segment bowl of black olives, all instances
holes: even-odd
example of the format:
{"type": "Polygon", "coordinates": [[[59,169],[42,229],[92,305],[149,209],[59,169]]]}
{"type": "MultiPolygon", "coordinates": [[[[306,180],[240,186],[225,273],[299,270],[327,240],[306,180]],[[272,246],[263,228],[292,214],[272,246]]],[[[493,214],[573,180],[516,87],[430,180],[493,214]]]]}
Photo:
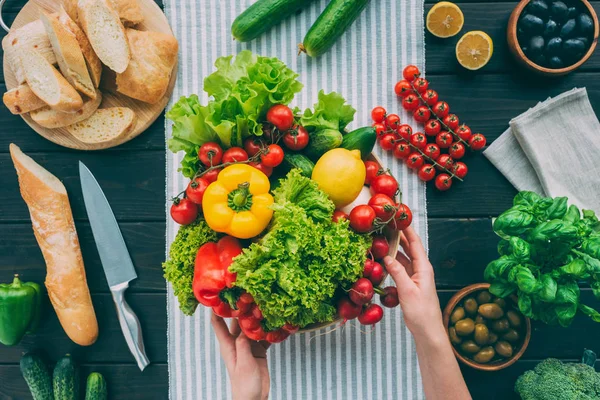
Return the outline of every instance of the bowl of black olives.
{"type": "Polygon", "coordinates": [[[508,24],[507,37],[510,50],[518,61],[531,70],[547,75],[564,75],[578,68],[591,56],[595,49],[599,34],[598,18],[593,8],[587,0],[522,0],[513,11],[508,24]]]}
{"type": "Polygon", "coordinates": [[[486,283],[480,283],[465,287],[454,295],[445,307],[443,314],[443,321],[455,354],[458,360],[475,369],[487,371],[496,371],[510,366],[520,358],[529,344],[531,333],[531,324],[529,318],[524,317],[518,309],[516,296],[501,298],[495,296],[489,292],[490,285],[486,283]]]}

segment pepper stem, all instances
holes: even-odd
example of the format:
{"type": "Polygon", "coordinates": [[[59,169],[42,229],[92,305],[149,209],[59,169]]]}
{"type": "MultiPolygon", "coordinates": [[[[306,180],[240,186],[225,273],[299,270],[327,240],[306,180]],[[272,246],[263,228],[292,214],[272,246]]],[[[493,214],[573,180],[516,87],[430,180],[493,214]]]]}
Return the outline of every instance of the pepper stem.
{"type": "Polygon", "coordinates": [[[249,182],[246,182],[239,184],[237,188],[231,191],[228,195],[228,207],[237,212],[247,211],[251,209],[252,205],[252,195],[249,190],[249,182]]]}
{"type": "Polygon", "coordinates": [[[20,287],[21,285],[21,281],[18,274],[15,274],[14,277],[12,285],[14,287],[20,287]]]}

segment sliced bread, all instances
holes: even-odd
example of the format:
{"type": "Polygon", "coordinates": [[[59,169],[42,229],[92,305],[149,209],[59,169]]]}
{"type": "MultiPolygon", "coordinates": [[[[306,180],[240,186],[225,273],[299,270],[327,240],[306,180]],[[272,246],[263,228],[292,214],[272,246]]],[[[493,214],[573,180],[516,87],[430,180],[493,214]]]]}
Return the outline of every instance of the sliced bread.
{"type": "Polygon", "coordinates": [[[82,142],[92,144],[104,143],[118,140],[120,138],[129,134],[135,129],[137,122],[137,117],[134,111],[126,107],[112,107],[104,109],[98,109],[90,118],[67,127],[66,128],[73,136],[82,142]]]}
{"type": "Polygon", "coordinates": [[[43,24],[41,20],[36,20],[12,31],[2,39],[2,46],[5,55],[5,59],[16,78],[18,84],[24,83],[26,79],[21,63],[20,54],[20,50],[35,50],[40,54],[52,65],[57,63],[55,55],[43,24]]]}
{"type": "Polygon", "coordinates": [[[39,16],[44,25],[57,59],[58,64],[63,75],[70,84],[78,91],[93,99],[96,95],[96,90],[89,74],[83,54],[75,34],[60,21],[58,15],[50,15],[42,11],[39,16]]]}
{"type": "Polygon", "coordinates": [[[3,96],[3,102],[12,114],[23,114],[48,106],[45,102],[35,95],[29,86],[25,83],[6,92],[3,96]]]}
{"type": "Polygon", "coordinates": [[[21,49],[20,54],[21,60],[27,83],[35,94],[52,108],[59,111],[66,112],[75,112],[83,107],[83,100],[79,94],[55,68],[38,52],[29,50],[21,49]]]}
{"type": "Polygon", "coordinates": [[[64,127],[71,125],[84,120],[88,118],[97,110],[101,103],[102,99],[102,95],[100,91],[97,91],[95,99],[88,99],[79,111],[67,113],[54,110],[49,107],[46,107],[30,112],[30,117],[41,126],[47,128],[52,129],[64,127]]]}
{"type": "Polygon", "coordinates": [[[129,63],[131,56],[130,50],[124,27],[117,13],[111,4],[109,0],[79,0],[78,5],[78,14],[80,22],[96,54],[103,63],[117,73],[121,73],[125,71],[129,63]]]}
{"type": "Polygon", "coordinates": [[[143,22],[144,18],[139,5],[138,0],[111,0],[112,5],[117,12],[121,20],[125,25],[130,26],[136,25],[143,22]]]}

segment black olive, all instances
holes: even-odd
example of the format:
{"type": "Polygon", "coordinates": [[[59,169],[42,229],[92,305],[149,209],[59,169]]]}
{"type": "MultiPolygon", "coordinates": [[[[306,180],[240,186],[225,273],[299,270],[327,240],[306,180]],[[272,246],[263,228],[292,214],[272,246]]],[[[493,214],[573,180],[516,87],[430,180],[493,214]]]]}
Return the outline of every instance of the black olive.
{"type": "Polygon", "coordinates": [[[530,34],[539,34],[543,32],[544,28],[544,23],[542,19],[534,15],[530,14],[527,14],[521,18],[519,26],[522,27],[524,32],[530,34]]]}
{"type": "Polygon", "coordinates": [[[530,59],[536,64],[542,66],[546,66],[546,57],[543,55],[538,55],[530,59]]]}
{"type": "Polygon", "coordinates": [[[546,52],[551,55],[555,55],[560,53],[562,45],[563,40],[559,37],[555,37],[550,39],[547,43],[546,48],[546,52]]]}
{"type": "Polygon", "coordinates": [[[559,25],[554,20],[550,19],[546,22],[543,34],[546,37],[550,37],[555,36],[559,29],[559,25]]]}
{"type": "Polygon", "coordinates": [[[534,15],[544,20],[548,17],[549,8],[547,4],[544,0],[532,0],[527,7],[528,14],[529,13],[534,15]]]}
{"type": "Polygon", "coordinates": [[[579,32],[583,35],[589,35],[593,33],[594,31],[594,24],[593,20],[589,15],[581,13],[577,18],[577,24],[579,32]]]}
{"type": "Polygon", "coordinates": [[[563,38],[568,38],[572,36],[576,33],[576,23],[575,19],[569,19],[562,27],[560,32],[560,36],[563,38]]]}
{"type": "Polygon", "coordinates": [[[583,42],[586,49],[589,47],[589,45],[588,47],[589,42],[588,38],[584,37],[577,37],[576,39],[581,41],[583,42]]]}
{"type": "Polygon", "coordinates": [[[562,68],[564,65],[563,61],[557,56],[555,56],[551,58],[549,62],[550,67],[556,69],[562,68]]]}
{"type": "Polygon", "coordinates": [[[535,36],[530,39],[529,44],[529,53],[532,55],[537,55],[542,53],[544,49],[545,42],[543,37],[541,36],[535,36]]]}
{"type": "Polygon", "coordinates": [[[567,18],[568,12],[568,8],[566,4],[564,2],[560,1],[555,1],[551,3],[551,8],[550,15],[551,13],[551,18],[558,22],[564,22],[567,18]]]}
{"type": "Polygon", "coordinates": [[[567,59],[573,61],[578,61],[582,57],[585,50],[585,44],[581,41],[577,39],[569,39],[564,41],[563,48],[563,52],[567,59]]]}
{"type": "Polygon", "coordinates": [[[568,19],[572,19],[576,17],[579,13],[576,7],[569,7],[568,10],[567,17],[568,19]]]}

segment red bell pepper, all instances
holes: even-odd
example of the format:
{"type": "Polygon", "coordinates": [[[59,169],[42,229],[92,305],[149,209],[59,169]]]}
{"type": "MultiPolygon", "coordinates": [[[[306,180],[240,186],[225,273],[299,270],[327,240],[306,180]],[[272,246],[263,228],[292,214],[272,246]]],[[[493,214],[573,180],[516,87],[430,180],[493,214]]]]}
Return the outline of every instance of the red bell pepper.
{"type": "Polygon", "coordinates": [[[213,309],[214,313],[219,316],[225,318],[235,318],[242,314],[243,314],[250,310],[254,301],[253,297],[249,293],[243,292],[239,297],[236,302],[237,309],[232,309],[228,302],[224,302],[217,306],[214,306],[213,309]]]}
{"type": "Polygon", "coordinates": [[[262,314],[258,308],[258,307],[255,303],[251,309],[246,312],[239,315],[238,318],[238,322],[241,330],[249,339],[258,341],[267,339],[267,334],[264,330],[262,323],[262,314]]]}

